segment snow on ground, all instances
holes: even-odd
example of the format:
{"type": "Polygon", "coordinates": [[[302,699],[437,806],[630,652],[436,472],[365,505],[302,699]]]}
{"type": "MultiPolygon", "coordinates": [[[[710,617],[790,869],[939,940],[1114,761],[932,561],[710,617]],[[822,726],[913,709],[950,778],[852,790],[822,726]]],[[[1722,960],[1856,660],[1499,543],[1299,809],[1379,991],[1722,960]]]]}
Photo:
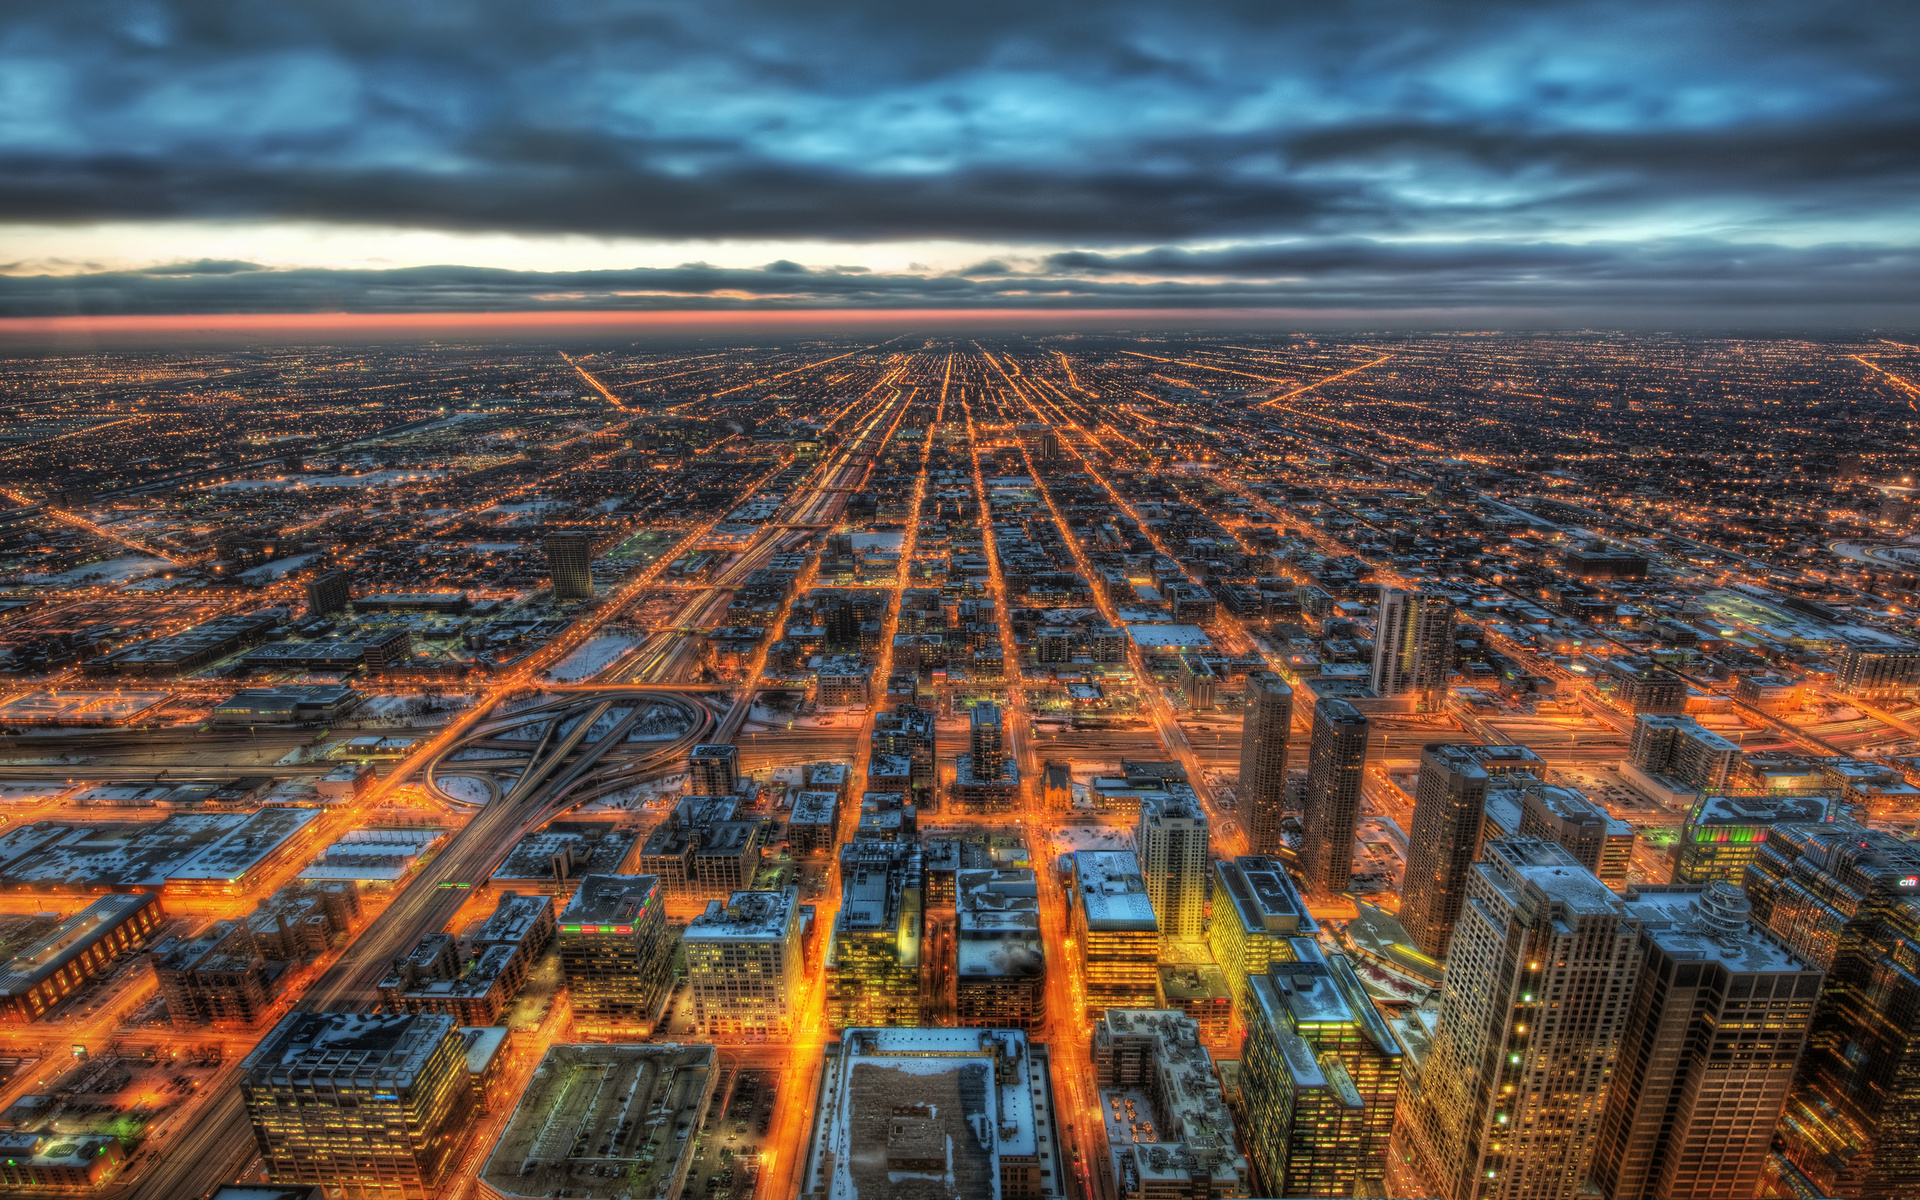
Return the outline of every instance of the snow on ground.
{"type": "Polygon", "coordinates": [[[486,782],[476,777],[449,775],[442,774],[435,780],[440,789],[454,799],[472,804],[486,804],[492,795],[486,782]]]}
{"type": "Polygon", "coordinates": [[[22,577],[31,582],[58,585],[76,585],[90,583],[118,583],[171,569],[174,565],[155,556],[135,554],[97,562],[52,575],[28,574],[22,577]]]}
{"type": "Polygon", "coordinates": [[[852,534],[852,542],[854,550],[899,550],[903,548],[905,536],[904,532],[864,532],[852,534]]]}
{"type": "Polygon", "coordinates": [[[548,672],[549,676],[556,681],[567,683],[579,682],[604,670],[624,654],[642,643],[642,638],[632,634],[613,633],[595,636],[582,645],[548,672]]]}
{"type": "Polygon", "coordinates": [[[258,586],[276,582],[291,573],[320,560],[323,556],[317,553],[292,556],[276,560],[241,573],[237,578],[244,582],[258,586]]]}
{"type": "Polygon", "coordinates": [[[1096,851],[1129,851],[1135,849],[1133,837],[1125,828],[1094,825],[1071,825],[1060,827],[1046,834],[1050,860],[1062,854],[1083,850],[1096,851]]]}

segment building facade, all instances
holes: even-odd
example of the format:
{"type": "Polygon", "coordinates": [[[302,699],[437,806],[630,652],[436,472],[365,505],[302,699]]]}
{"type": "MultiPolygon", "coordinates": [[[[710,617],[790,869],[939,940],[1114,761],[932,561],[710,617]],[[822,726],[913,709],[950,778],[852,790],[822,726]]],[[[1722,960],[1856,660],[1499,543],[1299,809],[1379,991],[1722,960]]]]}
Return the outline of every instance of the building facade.
{"type": "Polygon", "coordinates": [[[595,875],[582,877],[579,888],[559,916],[560,961],[576,1023],[636,1030],[650,1027],[658,1012],[670,974],[672,946],[667,927],[663,887],[658,877],[649,875],[595,875]]]}
{"type": "Polygon", "coordinates": [[[1309,890],[1320,897],[1344,893],[1349,888],[1370,722],[1347,701],[1327,698],[1314,706],[1300,862],[1309,890]]]}
{"type": "Polygon", "coordinates": [[[1381,699],[1413,694],[1421,696],[1426,706],[1433,709],[1445,691],[1453,657],[1454,606],[1446,598],[1422,592],[1387,589],[1382,595],[1374,640],[1374,659],[1370,686],[1381,699]]]}
{"type": "Polygon", "coordinates": [[[1198,801],[1189,797],[1178,796],[1160,800],[1142,800],[1137,830],[1136,851],[1164,943],[1201,941],[1205,933],[1205,907],[1210,855],[1208,817],[1198,801]]]}
{"type": "Polygon", "coordinates": [[[715,901],[686,927],[682,942],[697,1031],[705,1034],[732,1034],[763,1037],[785,1036],[791,1034],[793,992],[804,975],[798,894],[794,888],[777,891],[736,891],[725,904],[715,901]]]}
{"type": "Polygon", "coordinates": [[[1238,801],[1246,816],[1251,848],[1256,854],[1269,855],[1282,850],[1281,825],[1285,799],[1287,759],[1293,708],[1293,691],[1277,673],[1262,671],[1248,675],[1240,757],[1238,801]]]}

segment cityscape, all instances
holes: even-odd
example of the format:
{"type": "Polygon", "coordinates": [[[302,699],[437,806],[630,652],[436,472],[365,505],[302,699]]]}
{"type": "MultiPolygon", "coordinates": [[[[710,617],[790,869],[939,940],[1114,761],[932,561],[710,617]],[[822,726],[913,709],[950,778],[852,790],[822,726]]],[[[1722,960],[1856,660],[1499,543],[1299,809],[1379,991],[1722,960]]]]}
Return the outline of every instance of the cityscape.
{"type": "Polygon", "coordinates": [[[1104,330],[762,334],[111,347],[0,359],[0,1182],[8,1195],[144,1200],[679,1200],[1230,1200],[1257,1197],[1495,1200],[1920,1198],[1920,345],[1888,335],[1751,336],[1605,331],[1354,334],[1133,324],[1117,315],[1104,330]]]}

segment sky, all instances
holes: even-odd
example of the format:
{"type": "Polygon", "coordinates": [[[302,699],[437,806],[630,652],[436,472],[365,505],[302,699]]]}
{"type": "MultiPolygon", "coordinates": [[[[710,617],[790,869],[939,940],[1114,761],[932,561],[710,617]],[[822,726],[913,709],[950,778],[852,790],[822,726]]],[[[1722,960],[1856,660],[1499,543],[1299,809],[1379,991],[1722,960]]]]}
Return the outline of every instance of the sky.
{"type": "Polygon", "coordinates": [[[0,320],[298,314],[1020,311],[1280,315],[1297,322],[1735,325],[1786,328],[1911,328],[1920,324],[1920,4],[1627,0],[1590,4],[1368,2],[1100,3],[701,0],[681,3],[374,0],[0,0],[0,320]]]}

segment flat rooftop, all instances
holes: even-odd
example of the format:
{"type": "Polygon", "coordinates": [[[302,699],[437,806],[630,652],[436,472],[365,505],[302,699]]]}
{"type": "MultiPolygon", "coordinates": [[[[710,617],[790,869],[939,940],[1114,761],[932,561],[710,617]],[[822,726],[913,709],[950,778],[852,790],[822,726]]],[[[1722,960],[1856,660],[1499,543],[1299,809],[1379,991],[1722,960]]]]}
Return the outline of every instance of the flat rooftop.
{"type": "Polygon", "coordinates": [[[559,918],[562,925],[583,924],[632,924],[651,906],[661,901],[660,877],[652,875],[591,875],[581,879],[579,887],[559,918]]]}
{"type": "Polygon", "coordinates": [[[1041,1182],[1041,1197],[1063,1195],[1065,1173],[1053,1137],[1045,1064],[1021,1032],[997,1029],[849,1028],[829,1052],[802,1194],[837,1200],[999,1200],[1002,1157],[1030,1159],[1052,1174],[1041,1182]]]}
{"type": "Polygon", "coordinates": [[[683,1182],[715,1084],[716,1050],[712,1045],[661,1044],[565,1044],[551,1046],[541,1060],[479,1175],[482,1182],[500,1196],[533,1198],[561,1195],[600,1200],[671,1193],[683,1182]]]}
{"type": "Polygon", "coordinates": [[[1075,854],[1075,869],[1079,894],[1089,928],[1107,931],[1158,931],[1158,922],[1134,853],[1130,851],[1080,851],[1075,854]]]}
{"type": "Polygon", "coordinates": [[[797,891],[791,887],[776,891],[735,891],[724,905],[717,900],[711,901],[706,911],[690,921],[683,935],[685,941],[764,941],[785,939],[792,929],[797,916],[798,902],[797,891]]]}

